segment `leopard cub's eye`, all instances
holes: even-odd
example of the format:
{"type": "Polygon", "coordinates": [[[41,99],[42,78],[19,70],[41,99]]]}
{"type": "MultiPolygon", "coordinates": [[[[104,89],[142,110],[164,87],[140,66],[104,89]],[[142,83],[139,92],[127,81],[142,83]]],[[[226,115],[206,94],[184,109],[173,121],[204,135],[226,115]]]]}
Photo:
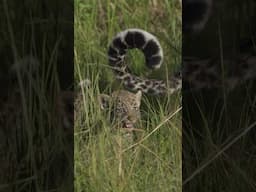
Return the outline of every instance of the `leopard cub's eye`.
{"type": "Polygon", "coordinates": [[[138,111],[139,109],[139,107],[135,106],[134,105],[134,110],[138,111]]]}

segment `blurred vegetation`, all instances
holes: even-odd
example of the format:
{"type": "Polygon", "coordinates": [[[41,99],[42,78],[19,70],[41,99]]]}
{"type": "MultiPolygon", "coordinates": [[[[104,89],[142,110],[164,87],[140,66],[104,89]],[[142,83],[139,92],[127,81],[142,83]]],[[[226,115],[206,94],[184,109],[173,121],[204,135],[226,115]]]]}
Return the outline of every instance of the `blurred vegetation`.
{"type": "Polygon", "coordinates": [[[1,91],[0,98],[0,154],[0,167],[1,172],[0,177],[0,191],[57,191],[70,191],[72,187],[73,159],[71,158],[73,150],[73,135],[66,132],[61,124],[61,115],[56,107],[57,99],[61,89],[67,89],[72,86],[73,78],[73,1],[67,1],[65,2],[56,0],[51,2],[26,0],[22,1],[15,1],[3,0],[0,4],[0,14],[1,18],[0,27],[0,55],[1,59],[0,72],[1,91]]]}
{"type": "MultiPolygon", "coordinates": [[[[183,187],[184,191],[217,191],[230,192],[255,191],[256,187],[255,183],[256,179],[255,174],[256,161],[255,156],[256,152],[255,143],[255,124],[256,120],[255,95],[255,78],[237,86],[232,92],[228,92],[224,86],[217,89],[211,89],[188,92],[183,92],[183,187]]],[[[255,1],[237,1],[227,0],[225,1],[213,1],[213,7],[212,14],[204,30],[200,33],[196,35],[185,35],[183,47],[183,56],[192,56],[202,58],[213,58],[214,62],[222,67],[222,60],[227,59],[234,60],[239,58],[243,54],[250,56],[255,56],[256,50],[256,27],[255,23],[256,15],[256,5],[255,1]]],[[[235,64],[226,68],[236,68],[235,64]]]]}

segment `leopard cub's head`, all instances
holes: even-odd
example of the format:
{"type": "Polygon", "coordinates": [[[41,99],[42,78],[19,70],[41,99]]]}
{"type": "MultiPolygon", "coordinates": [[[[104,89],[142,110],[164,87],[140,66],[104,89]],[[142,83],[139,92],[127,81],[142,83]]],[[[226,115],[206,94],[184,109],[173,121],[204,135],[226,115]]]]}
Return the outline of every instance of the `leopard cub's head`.
{"type": "Polygon", "coordinates": [[[118,125],[118,127],[130,129],[136,128],[135,127],[136,122],[140,119],[140,108],[142,92],[138,91],[137,93],[133,93],[128,91],[122,90],[121,90],[113,92],[111,95],[100,94],[98,98],[101,108],[107,110],[111,110],[111,121],[118,125]]]}

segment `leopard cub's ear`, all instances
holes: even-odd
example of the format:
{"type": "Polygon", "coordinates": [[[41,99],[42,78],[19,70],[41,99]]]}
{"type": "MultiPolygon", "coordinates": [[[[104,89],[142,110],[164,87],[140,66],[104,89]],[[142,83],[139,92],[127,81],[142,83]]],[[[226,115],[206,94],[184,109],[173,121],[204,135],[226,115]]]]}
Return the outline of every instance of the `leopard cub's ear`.
{"type": "Polygon", "coordinates": [[[110,99],[112,98],[108,95],[104,94],[100,94],[99,96],[98,94],[98,101],[102,110],[109,108],[110,104],[110,99]]]}

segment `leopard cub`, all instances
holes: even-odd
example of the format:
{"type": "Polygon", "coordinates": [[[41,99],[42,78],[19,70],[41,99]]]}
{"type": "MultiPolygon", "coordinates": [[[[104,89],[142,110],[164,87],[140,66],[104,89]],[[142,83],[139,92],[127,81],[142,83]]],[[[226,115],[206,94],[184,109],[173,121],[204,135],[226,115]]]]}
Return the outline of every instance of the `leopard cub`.
{"type": "Polygon", "coordinates": [[[99,102],[101,107],[101,109],[110,110],[111,116],[111,122],[113,122],[119,128],[120,128],[124,129],[128,131],[132,131],[135,127],[135,124],[139,121],[141,116],[140,112],[140,108],[142,93],[141,91],[136,92],[138,93],[134,93],[124,90],[117,90],[119,91],[114,91],[111,95],[101,94],[98,97],[99,102]]]}

